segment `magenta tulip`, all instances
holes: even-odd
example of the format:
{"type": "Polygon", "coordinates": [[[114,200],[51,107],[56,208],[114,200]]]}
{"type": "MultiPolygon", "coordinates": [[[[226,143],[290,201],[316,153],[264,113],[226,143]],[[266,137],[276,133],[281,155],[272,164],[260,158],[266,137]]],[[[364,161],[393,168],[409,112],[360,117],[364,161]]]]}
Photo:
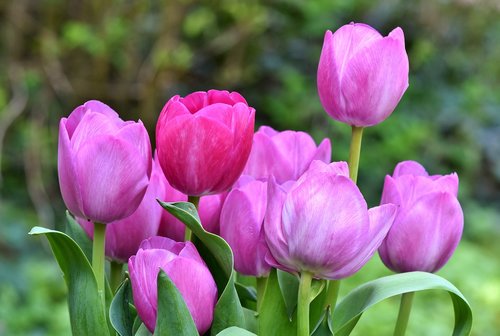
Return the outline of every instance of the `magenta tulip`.
{"type": "Polygon", "coordinates": [[[409,61],[405,49],[404,32],[399,28],[394,29],[388,36],[384,37],[371,27],[365,24],[351,23],[340,28],[334,33],[327,31],[325,35],[317,73],[317,83],[319,96],[322,104],[327,113],[335,120],[355,126],[363,127],[376,125],[386,119],[394,110],[408,86],[409,61]]]}
{"type": "Polygon", "coordinates": [[[340,279],[351,275],[358,271],[375,253],[391,226],[396,212],[396,205],[388,204],[369,209],[358,187],[349,179],[347,164],[343,162],[337,162],[329,165],[315,160],[308,171],[296,181],[280,186],[271,178],[268,188],[268,205],[264,225],[266,239],[271,253],[266,260],[273,266],[291,272],[298,273],[307,272],[317,278],[332,279],[340,279]]]}
{"type": "Polygon", "coordinates": [[[116,112],[106,105],[97,101],[90,101],[75,109],[68,118],[62,118],[60,122],[58,152],[58,170],[61,192],[66,206],[73,215],[95,222],[108,223],[128,217],[135,211],[141,202],[147,187],[151,168],[151,147],[149,137],[146,130],[141,122],[125,121],[121,120],[116,112]]]}
{"type": "Polygon", "coordinates": [[[152,237],[142,243],[136,255],[130,258],[128,264],[133,293],[134,302],[139,316],[149,330],[154,333],[157,316],[157,276],[161,268],[170,278],[182,296],[200,334],[204,333],[211,327],[217,296],[217,288],[214,280],[208,268],[191,242],[180,243],[164,237],[152,237]]]}
{"type": "Polygon", "coordinates": [[[397,164],[392,177],[386,175],[381,204],[392,203],[398,205],[399,209],[393,225],[379,250],[380,257],[386,266],[396,272],[420,271],[435,272],[445,265],[455,250],[461,238],[463,227],[463,212],[457,199],[458,187],[458,177],[455,173],[443,176],[439,175],[429,176],[425,169],[418,163],[413,161],[406,161],[397,164]]]}
{"type": "MultiPolygon", "coordinates": [[[[161,217],[165,210],[158,204],[157,199],[163,197],[167,188],[165,179],[156,157],[155,158],[151,176],[147,190],[142,201],[136,211],[128,217],[108,224],[106,228],[105,242],[105,253],[108,258],[116,262],[125,263],[133,255],[135,255],[142,241],[146,239],[157,235],[161,217]]],[[[78,223],[81,225],[89,236],[93,238],[94,224],[81,218],[77,218],[78,223]]]]}
{"type": "Polygon", "coordinates": [[[251,150],[255,115],[255,111],[240,94],[233,92],[211,90],[207,92],[195,92],[183,98],[176,96],[170,99],[164,107],[157,122],[156,131],[156,141],[160,163],[167,179],[172,186],[183,193],[190,196],[200,196],[225,192],[231,187],[241,174],[246,163],[251,150]]]}
{"type": "Polygon", "coordinates": [[[260,277],[265,276],[269,273],[270,267],[265,260],[265,257],[269,252],[265,239],[263,223],[267,205],[267,182],[256,180],[247,176],[242,176],[239,181],[246,180],[242,185],[236,186],[228,195],[222,209],[220,223],[220,234],[229,244],[234,254],[235,269],[241,274],[260,277]]]}
{"type": "Polygon", "coordinates": [[[324,139],[317,147],[311,136],[304,132],[288,131],[278,132],[267,126],[261,126],[254,136],[252,150],[243,174],[252,176],[258,179],[266,179],[273,174],[278,184],[291,180],[297,180],[307,169],[313,160],[320,160],[329,164],[331,157],[331,145],[329,139],[324,139]]]}

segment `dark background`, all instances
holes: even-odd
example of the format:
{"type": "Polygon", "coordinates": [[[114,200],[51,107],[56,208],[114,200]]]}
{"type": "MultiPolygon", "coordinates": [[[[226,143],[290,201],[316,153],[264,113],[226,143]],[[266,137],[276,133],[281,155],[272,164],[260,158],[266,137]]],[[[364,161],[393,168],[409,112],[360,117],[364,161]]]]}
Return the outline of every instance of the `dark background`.
{"type": "MultiPolygon", "coordinates": [[[[257,111],[257,123],[270,125],[279,130],[291,129],[309,131],[318,142],[326,136],[333,141],[333,160],[347,160],[350,128],[331,120],[321,107],[316,90],[316,70],[325,30],[334,30],[351,21],[368,23],[386,36],[396,25],[404,29],[410,62],[410,86],[393,115],[384,123],[365,131],[358,183],[371,206],[378,203],[384,176],[401,160],[416,159],[434,175],[456,171],[460,178],[460,199],[465,215],[465,237],[450,262],[439,274],[453,282],[471,302],[475,313],[474,335],[491,335],[500,329],[500,269],[498,240],[500,232],[500,4],[494,0],[388,1],[381,2],[340,0],[198,1],[104,1],[20,0],[0,1],[0,335],[63,335],[69,333],[63,280],[44,240],[27,236],[29,229],[35,225],[62,229],[64,209],[57,181],[57,139],[59,119],[87,100],[98,99],[110,105],[125,119],[143,120],[152,136],[158,115],[164,103],[173,95],[214,88],[239,91],[257,111]]],[[[430,292],[417,295],[408,335],[449,335],[453,321],[451,302],[444,293],[430,292]]],[[[355,335],[383,335],[391,332],[396,317],[398,299],[383,303],[362,318],[355,335]]],[[[360,273],[344,283],[341,295],[358,283],[389,273],[376,257],[360,273]]]]}

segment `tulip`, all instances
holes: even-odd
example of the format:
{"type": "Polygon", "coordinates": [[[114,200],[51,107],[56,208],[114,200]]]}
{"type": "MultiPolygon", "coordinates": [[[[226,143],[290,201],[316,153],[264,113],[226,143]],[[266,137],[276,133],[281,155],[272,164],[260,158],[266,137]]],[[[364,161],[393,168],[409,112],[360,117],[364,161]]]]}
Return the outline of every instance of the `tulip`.
{"type": "Polygon", "coordinates": [[[138,314],[148,329],[153,333],[156,325],[157,313],[157,276],[161,268],[168,275],[181,294],[200,334],[204,333],[210,328],[213,318],[214,310],[217,299],[217,288],[214,280],[208,268],[191,242],[180,243],[164,237],[151,237],[142,243],[136,255],[130,258],[128,264],[133,294],[134,303],[137,309],[138,314]]]}
{"type": "Polygon", "coordinates": [[[90,101],[75,109],[68,118],[62,118],[60,122],[58,152],[58,168],[59,182],[63,199],[70,212],[76,216],[95,222],[104,223],[109,223],[128,217],[137,209],[146,191],[151,170],[151,147],[149,138],[146,130],[141,122],[125,121],[121,120],[116,112],[106,105],[97,101],[90,101]]]}
{"type": "Polygon", "coordinates": [[[245,184],[235,187],[228,195],[224,203],[221,214],[220,225],[220,236],[225,239],[230,246],[234,254],[234,266],[237,271],[245,275],[261,277],[266,276],[270,272],[270,267],[265,260],[265,257],[269,252],[265,239],[263,223],[267,205],[267,182],[256,180],[250,178],[245,184]]]}
{"type": "Polygon", "coordinates": [[[409,61],[405,49],[404,33],[399,27],[393,30],[388,36],[384,37],[371,27],[365,24],[351,23],[340,28],[334,33],[327,31],[324,38],[324,42],[318,66],[317,79],[318,92],[322,104],[327,113],[335,120],[357,127],[364,127],[376,125],[386,119],[394,110],[408,86],[409,61]]]}
{"type": "Polygon", "coordinates": [[[422,271],[429,272],[435,272],[445,265],[455,250],[461,238],[463,227],[463,212],[457,199],[458,187],[458,177],[456,173],[442,176],[438,175],[429,176],[425,169],[419,163],[412,161],[407,161],[397,164],[392,177],[386,175],[382,197],[381,204],[393,203],[400,207],[393,225],[379,250],[379,255],[386,266],[396,272],[422,271]]]}
{"type": "Polygon", "coordinates": [[[320,160],[329,164],[331,157],[331,145],[329,139],[324,139],[318,147],[309,134],[304,132],[288,131],[278,132],[267,126],[261,126],[254,136],[252,150],[243,174],[252,176],[258,179],[267,179],[270,175],[274,175],[277,183],[281,184],[289,180],[297,180],[307,169],[313,160],[320,160]]]}
{"type": "Polygon", "coordinates": [[[231,187],[241,174],[251,151],[255,115],[255,111],[240,94],[233,92],[211,90],[207,92],[195,92],[183,98],[175,96],[168,101],[161,112],[156,128],[156,141],[160,163],[167,179],[172,186],[183,193],[190,196],[200,196],[225,192],[231,187]]]}
{"type": "Polygon", "coordinates": [[[388,204],[369,209],[359,189],[348,176],[349,172],[345,162],[336,162],[328,165],[320,161],[314,161],[309,169],[296,181],[280,186],[271,178],[268,187],[268,205],[264,223],[265,235],[271,254],[267,255],[266,260],[270,265],[292,273],[310,274],[314,277],[334,280],[344,278],[357,272],[373,255],[386,235],[393,221],[396,211],[396,205],[388,204]]]}
{"type": "MultiPolygon", "coordinates": [[[[165,211],[158,203],[156,199],[164,196],[167,186],[163,173],[155,156],[150,180],[144,198],[135,212],[128,217],[108,224],[106,228],[105,239],[105,253],[107,257],[113,261],[121,263],[127,262],[129,258],[137,252],[142,241],[146,239],[157,235],[157,233],[162,215],[165,211]]],[[[89,237],[93,238],[94,226],[92,223],[81,218],[77,218],[78,223],[84,228],[89,237]]]]}

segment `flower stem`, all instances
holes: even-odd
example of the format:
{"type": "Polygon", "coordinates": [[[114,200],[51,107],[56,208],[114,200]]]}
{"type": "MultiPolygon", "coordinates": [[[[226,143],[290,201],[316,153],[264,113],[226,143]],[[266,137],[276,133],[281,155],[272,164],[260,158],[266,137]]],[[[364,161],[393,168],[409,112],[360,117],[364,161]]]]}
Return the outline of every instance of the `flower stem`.
{"type": "Polygon", "coordinates": [[[407,326],[412,305],[413,298],[415,293],[413,292],[409,292],[402,295],[398,317],[394,331],[394,336],[404,336],[407,326]]]}
{"type": "Polygon", "coordinates": [[[258,277],[256,278],[257,296],[257,311],[259,314],[262,302],[267,283],[267,277],[258,277]]]}
{"type": "MultiPolygon", "coordinates": [[[[192,203],[195,207],[197,211],[199,207],[199,203],[200,197],[198,196],[188,196],[188,202],[192,203]]],[[[186,226],[185,229],[185,241],[192,241],[192,233],[190,229],[186,226]]]]}
{"type": "Polygon", "coordinates": [[[96,222],[94,225],[93,254],[92,252],[92,266],[96,278],[97,284],[98,293],[104,306],[105,303],[105,295],[104,297],[105,289],[105,237],[106,225],[101,223],[96,222]]]}
{"type": "Polygon", "coordinates": [[[120,263],[115,261],[111,261],[110,264],[110,276],[111,288],[114,293],[118,288],[121,283],[122,279],[122,271],[123,265],[120,263]]]}
{"type": "Polygon", "coordinates": [[[324,308],[326,309],[329,305],[330,307],[330,314],[333,314],[338,296],[340,287],[340,280],[332,280],[327,283],[327,291],[325,299],[324,308]]]}
{"type": "Polygon", "coordinates": [[[312,274],[305,272],[301,272],[300,279],[298,295],[297,318],[297,336],[310,336],[309,327],[309,319],[310,293],[312,278],[312,274]]]}
{"type": "Polygon", "coordinates": [[[349,165],[350,177],[356,184],[357,179],[359,163],[363,131],[363,127],[352,126],[352,132],[350,148],[348,164],[349,165]]]}

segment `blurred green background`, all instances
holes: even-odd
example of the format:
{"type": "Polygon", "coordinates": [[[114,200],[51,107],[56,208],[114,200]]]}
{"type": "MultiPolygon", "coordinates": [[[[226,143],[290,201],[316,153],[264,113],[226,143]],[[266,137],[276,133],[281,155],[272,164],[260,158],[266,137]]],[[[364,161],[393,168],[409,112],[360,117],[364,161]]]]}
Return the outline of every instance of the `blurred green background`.
{"type": "MultiPolygon", "coordinates": [[[[410,62],[410,87],[392,116],[383,124],[366,130],[360,168],[359,184],[370,205],[377,205],[385,175],[401,160],[414,159],[424,164],[431,173],[444,174],[456,170],[461,180],[459,197],[465,213],[465,236],[449,263],[438,273],[455,284],[470,301],[475,313],[473,335],[500,335],[500,315],[500,194],[500,4],[495,0],[387,1],[377,3],[373,1],[326,0],[310,1],[290,0],[136,1],[18,0],[0,2],[0,335],[65,335],[70,334],[63,279],[45,241],[26,234],[33,225],[63,228],[64,206],[60,196],[56,171],[58,120],[89,99],[101,99],[119,112],[124,119],[142,119],[152,135],[160,108],[173,95],[214,88],[240,91],[257,111],[257,121],[280,130],[288,129],[309,131],[319,142],[324,136],[333,139],[333,160],[347,160],[350,128],[332,121],[322,109],[316,91],[316,69],[325,30],[333,30],[351,21],[368,23],[386,35],[397,25],[404,29],[410,62]]],[[[431,292],[417,295],[407,335],[450,335],[453,321],[451,302],[445,293],[431,292]]],[[[398,299],[381,304],[363,316],[355,335],[385,335],[391,333],[397,313],[398,299]]],[[[376,256],[360,273],[344,283],[341,295],[360,282],[389,274],[376,256]]]]}

